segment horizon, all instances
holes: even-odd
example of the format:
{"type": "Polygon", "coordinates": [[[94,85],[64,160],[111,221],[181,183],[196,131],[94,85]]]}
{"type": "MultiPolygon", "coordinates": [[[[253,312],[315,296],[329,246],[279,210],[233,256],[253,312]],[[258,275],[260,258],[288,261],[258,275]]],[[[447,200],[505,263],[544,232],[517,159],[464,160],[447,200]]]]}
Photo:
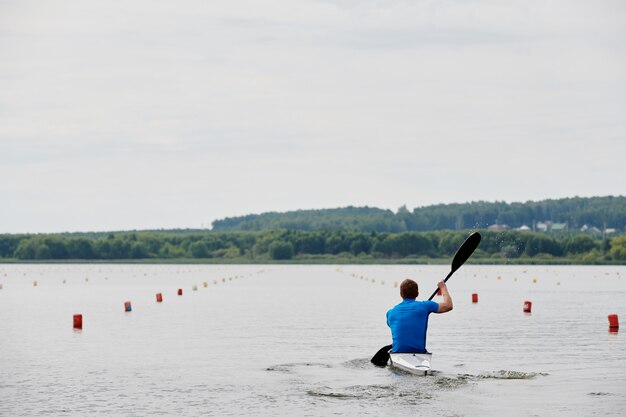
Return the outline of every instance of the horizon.
{"type": "MultiPolygon", "coordinates": [[[[9,232],[11,233],[0,232],[0,235],[35,235],[60,234],[121,233],[144,232],[175,231],[179,230],[184,231],[188,230],[195,231],[213,231],[213,224],[211,223],[206,227],[185,227],[163,228],[141,229],[136,228],[111,230],[70,230],[47,232],[9,232]]],[[[545,201],[549,201],[580,198],[624,198],[626,195],[606,195],[602,196],[591,196],[587,197],[579,196],[566,197],[555,199],[516,201],[507,202],[505,201],[488,201],[482,200],[463,202],[430,204],[411,208],[407,207],[410,212],[420,209],[444,205],[454,205],[480,203],[496,203],[515,204],[538,203],[545,201]]],[[[394,215],[399,212],[399,208],[395,210],[366,205],[362,206],[349,205],[341,207],[331,207],[315,209],[300,209],[284,211],[271,211],[259,213],[250,213],[239,216],[227,216],[213,221],[220,221],[229,218],[234,218],[250,216],[259,216],[267,214],[283,214],[301,211],[313,211],[338,210],[348,208],[367,208],[385,210],[391,211],[394,215]]],[[[545,218],[544,221],[550,221],[545,218]]],[[[475,230],[471,228],[467,230],[475,230]]]]}
{"type": "Polygon", "coordinates": [[[70,233],[88,230],[141,230],[202,228],[216,220],[249,214],[365,205],[388,210],[475,201],[532,201],[580,196],[624,195],[626,131],[626,3],[609,0],[577,4],[562,0],[548,3],[448,2],[367,2],[321,0],[218,3],[212,4],[196,0],[180,4],[139,0],[123,3],[89,4],[75,0],[21,2],[6,0],[0,6],[0,233],[70,233]]]}

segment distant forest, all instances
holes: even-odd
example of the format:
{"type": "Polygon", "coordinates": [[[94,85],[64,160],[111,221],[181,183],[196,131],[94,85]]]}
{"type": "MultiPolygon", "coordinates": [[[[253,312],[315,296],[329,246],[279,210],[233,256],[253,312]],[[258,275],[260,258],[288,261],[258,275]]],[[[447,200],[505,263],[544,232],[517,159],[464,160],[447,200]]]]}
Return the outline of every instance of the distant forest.
{"type": "Polygon", "coordinates": [[[347,230],[394,233],[420,231],[484,229],[491,225],[498,224],[518,228],[525,225],[532,229],[535,224],[548,222],[566,224],[569,231],[579,231],[585,224],[588,228],[601,230],[612,228],[624,233],[626,225],[626,196],[608,196],[584,198],[579,197],[519,203],[491,202],[482,201],[458,204],[442,204],[416,208],[410,211],[404,205],[397,212],[371,207],[354,207],[314,210],[302,210],[280,213],[274,212],[226,218],[214,221],[212,227],[214,231],[240,231],[295,230],[307,231],[320,230],[347,230]]]}
{"type": "Polygon", "coordinates": [[[244,216],[216,221],[212,230],[177,230],[36,234],[0,234],[0,260],[9,261],[83,260],[88,261],[160,260],[212,262],[257,262],[291,260],[302,262],[426,262],[430,259],[449,259],[472,230],[480,230],[484,238],[472,259],[478,261],[508,262],[516,259],[522,262],[626,263],[626,197],[596,197],[592,198],[576,198],[512,204],[479,202],[425,207],[409,212],[405,207],[396,212],[367,207],[301,211],[244,216]],[[540,232],[529,230],[486,230],[493,224],[507,224],[514,228],[524,225],[532,227],[541,223],[567,224],[569,228],[561,228],[540,232]],[[585,232],[579,229],[586,224],[585,232]]]}
{"type": "MultiPolygon", "coordinates": [[[[340,262],[373,262],[398,260],[423,262],[427,259],[449,259],[468,235],[469,231],[447,231],[388,233],[349,231],[283,231],[240,232],[184,231],[177,232],[123,232],[103,234],[0,235],[0,258],[7,260],[142,260],[146,259],[175,260],[193,259],[214,262],[264,262],[270,260],[297,260],[302,262],[321,261],[329,263],[340,262]]],[[[482,231],[483,239],[472,259],[502,262],[521,258],[541,263],[556,261],[583,263],[626,262],[626,235],[618,235],[608,238],[583,233],[554,235],[545,233],[512,231],[504,232],[482,231]]]]}

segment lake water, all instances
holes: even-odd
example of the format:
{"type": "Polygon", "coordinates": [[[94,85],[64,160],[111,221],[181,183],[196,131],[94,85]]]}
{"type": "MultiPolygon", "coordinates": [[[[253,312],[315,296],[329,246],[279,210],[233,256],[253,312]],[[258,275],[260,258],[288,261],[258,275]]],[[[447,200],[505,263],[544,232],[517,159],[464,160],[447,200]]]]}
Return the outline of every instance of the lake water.
{"type": "Polygon", "coordinates": [[[626,331],[609,333],[607,315],[615,313],[626,322],[626,266],[463,266],[447,283],[456,306],[451,313],[430,316],[428,348],[433,354],[434,376],[420,377],[370,365],[369,358],[391,340],[384,313],[401,300],[393,283],[410,276],[420,283],[421,298],[427,298],[450,269],[446,266],[332,266],[98,265],[0,265],[0,412],[1,416],[79,416],[96,415],[119,416],[214,416],[365,416],[626,416],[626,331]],[[72,314],[83,313],[83,331],[72,330],[72,314]],[[525,300],[533,301],[532,314],[521,311],[525,300]],[[124,302],[131,301],[133,312],[124,312],[124,302]],[[163,293],[163,303],[155,303],[155,293],[163,293]],[[479,303],[471,303],[471,293],[478,293],[479,303]]]}

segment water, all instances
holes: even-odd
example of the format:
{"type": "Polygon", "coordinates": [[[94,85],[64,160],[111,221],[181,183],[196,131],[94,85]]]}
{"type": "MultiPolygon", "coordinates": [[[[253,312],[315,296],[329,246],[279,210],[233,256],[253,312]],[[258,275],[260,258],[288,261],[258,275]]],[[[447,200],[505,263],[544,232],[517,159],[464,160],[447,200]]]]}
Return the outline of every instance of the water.
{"type": "Polygon", "coordinates": [[[440,415],[445,416],[624,416],[626,412],[626,330],[609,334],[607,315],[614,313],[626,321],[626,267],[484,266],[465,265],[448,282],[456,306],[451,313],[430,316],[428,347],[433,354],[434,376],[418,377],[370,365],[369,358],[390,340],[384,312],[400,301],[395,283],[412,276],[420,285],[422,299],[429,296],[449,270],[447,266],[290,266],[0,265],[0,416],[170,415],[267,416],[387,415],[392,416],[440,415]],[[83,313],[84,330],[72,330],[72,314],[83,313]],[[521,312],[524,300],[533,301],[532,315],[521,312]],[[125,314],[123,302],[132,300],[133,311],[125,314]],[[155,293],[163,293],[164,303],[155,303],[155,293]],[[479,303],[471,304],[471,293],[479,293],[479,303]],[[183,297],[176,296],[177,288],[183,288],[183,297]]]}

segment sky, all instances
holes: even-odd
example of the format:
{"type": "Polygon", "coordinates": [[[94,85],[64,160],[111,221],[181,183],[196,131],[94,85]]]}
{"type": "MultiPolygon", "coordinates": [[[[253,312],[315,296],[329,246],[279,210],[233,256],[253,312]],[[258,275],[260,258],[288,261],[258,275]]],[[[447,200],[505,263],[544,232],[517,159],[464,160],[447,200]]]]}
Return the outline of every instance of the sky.
{"type": "Polygon", "coordinates": [[[522,201],[579,196],[625,195],[626,187],[626,3],[622,1],[488,1],[478,0],[248,1],[74,0],[42,1],[0,0],[0,233],[130,230],[173,228],[209,228],[213,220],[252,213],[365,205],[391,209],[470,201],[522,201]]]}

